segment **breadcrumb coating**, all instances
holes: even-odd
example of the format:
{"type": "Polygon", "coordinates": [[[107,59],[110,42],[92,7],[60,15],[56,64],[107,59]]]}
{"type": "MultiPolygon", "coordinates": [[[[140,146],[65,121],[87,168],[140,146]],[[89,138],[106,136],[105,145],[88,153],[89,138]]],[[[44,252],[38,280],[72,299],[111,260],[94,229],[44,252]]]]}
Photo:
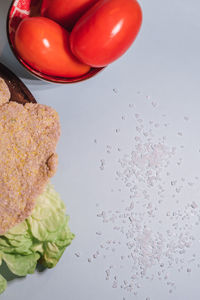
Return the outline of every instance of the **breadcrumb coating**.
{"type": "Polygon", "coordinates": [[[35,205],[36,198],[41,194],[49,178],[53,176],[56,170],[57,164],[57,156],[55,152],[56,147],[60,134],[60,126],[58,114],[55,110],[45,105],[29,103],[23,105],[16,102],[8,102],[9,96],[6,101],[2,100],[1,91],[1,86],[2,82],[0,81],[0,112],[0,236],[15,225],[27,218],[31,213],[35,205]]]}
{"type": "Polygon", "coordinates": [[[10,98],[11,95],[10,94],[9,88],[8,87],[4,80],[1,77],[0,80],[0,105],[1,105],[8,102],[10,98]]]}

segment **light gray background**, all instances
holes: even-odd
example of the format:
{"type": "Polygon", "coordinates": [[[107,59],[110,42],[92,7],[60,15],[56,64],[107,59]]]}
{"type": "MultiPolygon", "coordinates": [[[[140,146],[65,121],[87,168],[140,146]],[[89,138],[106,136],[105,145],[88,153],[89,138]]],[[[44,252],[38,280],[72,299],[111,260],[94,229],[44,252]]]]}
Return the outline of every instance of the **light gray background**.
{"type": "MultiPolygon", "coordinates": [[[[183,115],[189,115],[192,121],[182,142],[194,149],[200,146],[199,137],[200,86],[199,82],[200,74],[200,41],[199,37],[200,27],[200,3],[196,0],[187,1],[183,0],[141,0],[144,17],[142,29],[136,41],[129,51],[120,59],[97,76],[87,81],[71,85],[56,85],[38,81],[25,72],[13,56],[9,48],[6,37],[6,15],[11,1],[5,0],[0,0],[0,61],[4,63],[16,73],[24,82],[34,95],[39,103],[51,105],[58,111],[61,120],[62,134],[58,147],[59,161],[59,168],[53,182],[64,200],[71,218],[70,222],[71,230],[76,233],[76,238],[55,269],[32,275],[26,278],[10,282],[7,291],[1,296],[2,300],[22,299],[41,300],[47,299],[90,300],[110,299],[119,300],[124,296],[128,299],[144,299],[148,296],[155,300],[166,299],[199,300],[200,287],[199,283],[200,273],[197,269],[189,275],[184,273],[176,276],[176,290],[171,296],[163,284],[157,281],[144,284],[136,297],[114,289],[105,279],[103,262],[99,260],[89,265],[87,258],[99,245],[95,232],[102,226],[96,218],[97,209],[96,202],[106,209],[113,200],[110,195],[110,186],[114,176],[114,170],[111,163],[106,172],[99,171],[100,159],[104,158],[106,145],[113,143],[113,130],[121,125],[120,120],[122,114],[127,112],[128,103],[136,103],[137,111],[142,112],[144,118],[156,118],[144,99],[147,95],[158,102],[160,113],[168,114],[168,120],[173,124],[170,137],[172,142],[176,143],[176,138],[173,132],[184,126],[180,121],[183,115]],[[140,101],[137,95],[139,90],[143,96],[140,101]],[[80,259],[75,256],[76,252],[80,252],[80,259]],[[117,95],[112,89],[117,89],[117,95]],[[97,145],[93,142],[97,138],[97,145]]],[[[199,171],[200,160],[188,150],[185,156],[186,166],[184,171],[197,175],[199,171]]],[[[124,127],[125,135],[120,137],[121,144],[126,143],[135,127],[134,121],[124,127]]],[[[197,187],[196,195],[200,195],[197,187]]]]}

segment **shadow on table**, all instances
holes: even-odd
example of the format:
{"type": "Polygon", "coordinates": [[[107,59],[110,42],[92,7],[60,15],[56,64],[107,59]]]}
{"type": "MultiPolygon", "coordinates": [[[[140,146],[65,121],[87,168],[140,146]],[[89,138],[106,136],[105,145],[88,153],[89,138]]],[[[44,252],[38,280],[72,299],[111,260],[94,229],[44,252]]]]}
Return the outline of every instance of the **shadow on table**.
{"type": "Polygon", "coordinates": [[[22,279],[23,277],[18,276],[12,273],[7,266],[5,262],[2,262],[2,265],[0,267],[0,273],[8,282],[11,281],[15,279],[22,279]]]}
{"type": "MultiPolygon", "coordinates": [[[[25,278],[25,276],[18,276],[12,273],[9,269],[4,261],[3,261],[1,266],[0,267],[0,273],[7,281],[8,282],[12,281],[17,279],[18,280],[25,278]]],[[[40,264],[38,264],[36,268],[37,273],[41,273],[40,274],[46,271],[48,269],[40,264]]]]}

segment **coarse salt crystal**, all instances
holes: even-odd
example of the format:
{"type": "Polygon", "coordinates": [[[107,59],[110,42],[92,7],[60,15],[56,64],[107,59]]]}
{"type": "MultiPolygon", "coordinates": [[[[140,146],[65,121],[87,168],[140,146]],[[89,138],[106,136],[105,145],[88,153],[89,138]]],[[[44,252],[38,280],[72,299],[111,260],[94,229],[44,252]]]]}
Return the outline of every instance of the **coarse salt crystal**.
{"type": "Polygon", "coordinates": [[[112,287],[113,288],[117,288],[118,284],[117,281],[114,281],[112,287]]]}
{"type": "MultiPolygon", "coordinates": [[[[185,188],[191,184],[183,178],[175,178],[171,176],[170,172],[172,161],[174,168],[178,169],[184,163],[183,158],[177,158],[178,152],[184,154],[183,145],[175,147],[169,147],[167,144],[167,135],[156,138],[157,133],[155,128],[163,124],[156,123],[156,121],[148,121],[139,114],[135,113],[135,119],[137,135],[130,137],[133,144],[130,153],[124,154],[118,144],[112,148],[118,150],[119,157],[115,175],[118,185],[123,185],[112,190],[116,192],[126,192],[127,198],[120,199],[119,209],[115,209],[99,214],[102,221],[111,225],[111,228],[120,240],[120,245],[117,240],[113,248],[114,241],[107,241],[99,254],[95,253],[96,257],[100,255],[105,256],[104,253],[108,253],[107,258],[112,256],[112,252],[117,251],[113,256],[118,256],[120,263],[115,265],[115,269],[119,272],[127,266],[127,259],[128,259],[131,275],[128,281],[119,280],[120,276],[114,275],[112,283],[113,288],[120,287],[128,292],[132,292],[134,287],[140,288],[143,278],[150,280],[158,279],[167,281],[167,286],[175,288],[175,283],[170,281],[170,275],[166,274],[167,269],[176,267],[177,271],[188,270],[192,270],[186,265],[195,262],[195,255],[189,260],[184,260],[186,251],[191,248],[195,240],[193,234],[194,225],[198,226],[200,219],[200,212],[197,203],[190,200],[183,211],[175,204],[179,202],[181,193],[185,192],[185,188]],[[170,208],[165,208],[163,220],[162,217],[162,210],[168,202],[167,197],[170,197],[175,211],[166,211],[170,208]],[[150,270],[157,265],[161,268],[153,275],[150,270]],[[152,229],[155,223],[158,227],[158,231],[152,229]],[[167,230],[161,233],[164,224],[167,230]],[[165,182],[163,175],[169,176],[165,182]],[[150,276],[145,276],[148,271],[150,276]],[[178,184],[182,180],[182,185],[178,184]],[[177,198],[174,202],[173,198],[177,198]]],[[[112,146],[107,145],[106,150],[110,151],[112,146]]],[[[183,133],[177,130],[178,135],[182,137],[183,133]]],[[[125,121],[127,118],[121,115],[121,119],[125,121]]],[[[164,126],[171,125],[166,120],[164,126]]],[[[100,165],[105,165],[105,159],[100,165]]],[[[106,273],[107,281],[110,276],[106,273]]],[[[198,180],[197,175],[194,180],[198,180]]],[[[150,300],[149,296],[145,300],[150,300]]],[[[168,290],[171,294],[172,289],[168,290]]],[[[162,128],[163,131],[168,129],[162,128]]],[[[134,291],[134,295],[138,294],[134,291]]]]}
{"type": "Polygon", "coordinates": [[[113,92],[116,94],[118,94],[118,89],[117,88],[113,88],[113,92]]]}
{"type": "Polygon", "coordinates": [[[102,232],[96,232],[96,235],[102,235],[102,232]]]}
{"type": "Polygon", "coordinates": [[[193,201],[191,205],[192,208],[194,209],[198,207],[198,204],[197,206],[196,202],[193,201]]]}

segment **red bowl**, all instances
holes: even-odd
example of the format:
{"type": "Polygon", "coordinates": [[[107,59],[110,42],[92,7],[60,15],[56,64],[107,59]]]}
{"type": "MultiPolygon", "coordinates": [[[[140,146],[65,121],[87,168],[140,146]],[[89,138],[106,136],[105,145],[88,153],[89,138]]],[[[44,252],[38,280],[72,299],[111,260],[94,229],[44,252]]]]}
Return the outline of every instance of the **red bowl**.
{"type": "Polygon", "coordinates": [[[8,12],[7,21],[7,35],[9,44],[13,53],[18,60],[27,70],[38,78],[45,80],[49,82],[60,83],[73,83],[82,81],[88,79],[92,77],[105,68],[91,68],[89,72],[85,74],[75,78],[63,77],[54,76],[45,74],[33,68],[27,63],[22,59],[16,50],[14,41],[15,39],[15,33],[18,26],[21,21],[26,18],[39,15],[41,0],[13,0],[8,12]]]}

